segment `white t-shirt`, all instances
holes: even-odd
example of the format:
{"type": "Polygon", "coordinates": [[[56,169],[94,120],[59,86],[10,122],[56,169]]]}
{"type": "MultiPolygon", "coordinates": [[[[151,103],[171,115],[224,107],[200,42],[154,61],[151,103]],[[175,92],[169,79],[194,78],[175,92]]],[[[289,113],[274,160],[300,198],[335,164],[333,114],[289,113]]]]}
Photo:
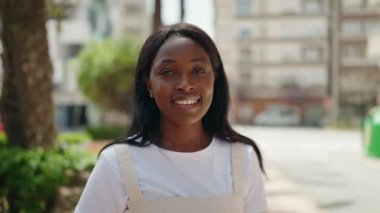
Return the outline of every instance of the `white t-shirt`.
{"type": "MultiPolygon", "coordinates": [[[[131,151],[137,173],[138,181],[140,189],[145,199],[152,199],[165,196],[174,197],[207,197],[219,195],[224,195],[233,193],[233,181],[231,167],[231,144],[215,137],[207,148],[195,152],[187,153],[170,151],[158,147],[152,144],[146,147],[129,146],[131,151]]],[[[126,208],[128,204],[128,196],[122,182],[122,178],[116,151],[115,146],[110,146],[102,152],[88,181],[77,206],[75,212],[80,213],[101,213],[105,212],[114,213],[118,213],[127,212],[126,208]]],[[[256,154],[251,146],[245,144],[244,163],[244,213],[253,213],[265,211],[267,207],[265,192],[258,161],[256,154]]]]}

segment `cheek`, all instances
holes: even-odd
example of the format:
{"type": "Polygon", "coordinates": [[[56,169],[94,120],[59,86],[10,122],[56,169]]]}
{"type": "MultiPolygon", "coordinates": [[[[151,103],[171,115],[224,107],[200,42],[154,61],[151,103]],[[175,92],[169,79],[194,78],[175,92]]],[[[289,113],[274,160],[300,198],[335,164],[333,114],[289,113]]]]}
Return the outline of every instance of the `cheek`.
{"type": "Polygon", "coordinates": [[[168,84],[161,83],[157,83],[151,86],[154,99],[157,101],[155,102],[159,102],[163,100],[169,99],[170,97],[169,98],[170,93],[170,89],[168,84]]]}
{"type": "Polygon", "coordinates": [[[213,79],[211,80],[205,85],[204,90],[207,97],[211,99],[210,101],[212,100],[214,93],[214,83],[215,83],[213,79]]]}

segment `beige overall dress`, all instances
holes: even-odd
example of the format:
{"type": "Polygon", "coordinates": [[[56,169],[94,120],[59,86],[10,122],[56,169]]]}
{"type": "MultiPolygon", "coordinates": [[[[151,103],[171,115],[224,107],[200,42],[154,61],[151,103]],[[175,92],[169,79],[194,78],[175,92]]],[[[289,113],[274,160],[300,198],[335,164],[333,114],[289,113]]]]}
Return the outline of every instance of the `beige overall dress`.
{"type": "Polygon", "coordinates": [[[231,165],[233,177],[234,192],[230,194],[218,196],[200,198],[194,197],[164,197],[152,199],[144,199],[139,188],[136,171],[133,164],[132,156],[128,150],[128,145],[120,144],[116,146],[124,185],[129,197],[128,206],[128,213],[243,213],[243,144],[239,143],[234,143],[230,145],[232,150],[231,157],[232,163],[231,165]]]}

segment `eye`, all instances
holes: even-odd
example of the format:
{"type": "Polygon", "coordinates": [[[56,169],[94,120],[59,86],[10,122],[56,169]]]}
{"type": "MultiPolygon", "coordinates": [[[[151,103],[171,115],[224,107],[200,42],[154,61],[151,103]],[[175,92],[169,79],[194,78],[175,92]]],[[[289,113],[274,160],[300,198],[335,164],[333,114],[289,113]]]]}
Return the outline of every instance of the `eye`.
{"type": "Polygon", "coordinates": [[[174,73],[172,69],[165,68],[163,69],[159,72],[160,75],[167,76],[173,75],[173,73],[174,73]]]}
{"type": "Polygon", "coordinates": [[[196,67],[193,69],[193,73],[196,75],[203,75],[207,73],[207,70],[205,68],[201,67],[196,67]]]}

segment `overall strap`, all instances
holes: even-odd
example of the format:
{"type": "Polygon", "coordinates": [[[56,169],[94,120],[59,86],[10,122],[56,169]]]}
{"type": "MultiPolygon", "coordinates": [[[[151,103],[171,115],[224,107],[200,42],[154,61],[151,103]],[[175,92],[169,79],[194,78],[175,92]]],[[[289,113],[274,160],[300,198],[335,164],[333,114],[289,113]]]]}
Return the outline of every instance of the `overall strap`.
{"type": "Polygon", "coordinates": [[[129,200],[133,202],[134,201],[143,199],[143,197],[138,184],[137,173],[134,166],[133,159],[127,144],[116,144],[116,149],[120,166],[120,168],[122,176],[122,180],[125,188],[127,192],[129,200]]]}
{"type": "Polygon", "coordinates": [[[231,152],[232,170],[234,186],[234,190],[235,194],[242,195],[243,195],[243,191],[244,171],[243,166],[244,168],[244,148],[243,150],[244,144],[237,142],[236,142],[231,144],[231,152]]]}

